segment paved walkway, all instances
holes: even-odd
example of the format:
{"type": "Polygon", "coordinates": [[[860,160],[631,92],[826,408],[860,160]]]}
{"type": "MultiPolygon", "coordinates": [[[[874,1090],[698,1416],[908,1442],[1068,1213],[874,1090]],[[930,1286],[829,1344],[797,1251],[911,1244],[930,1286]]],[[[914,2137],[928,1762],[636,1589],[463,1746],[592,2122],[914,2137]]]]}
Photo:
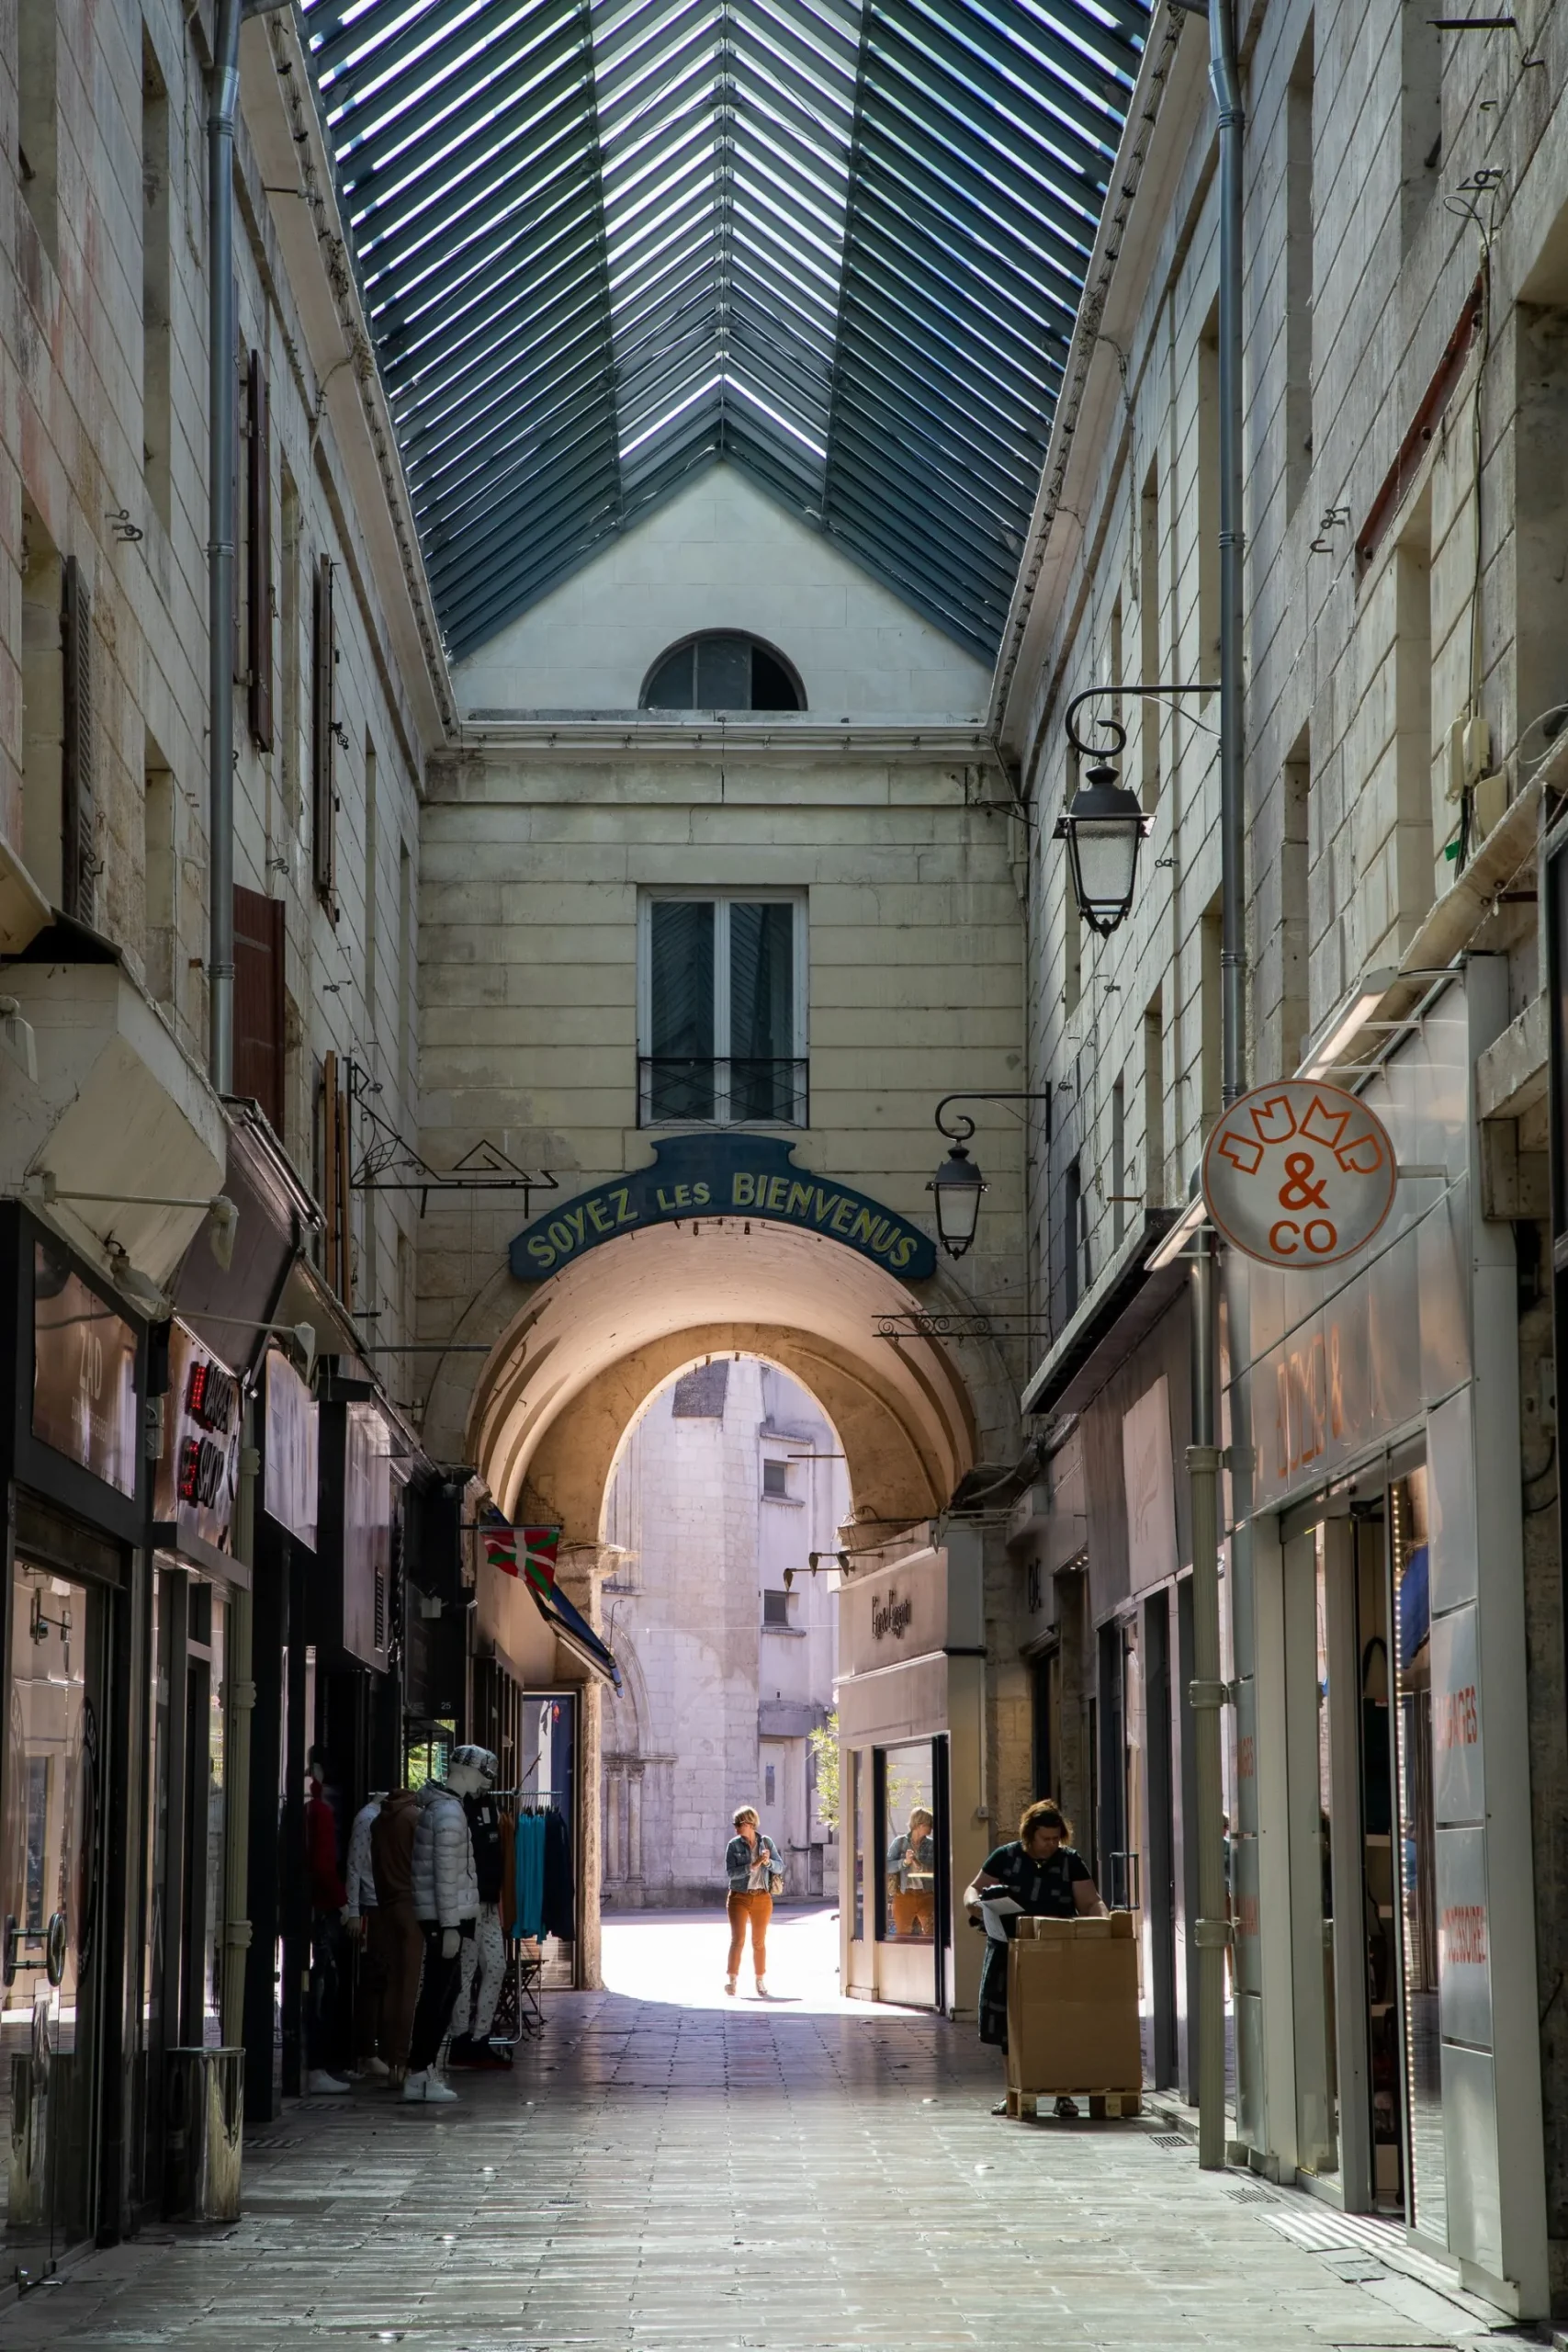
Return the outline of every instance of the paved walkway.
{"type": "Polygon", "coordinates": [[[1487,2334],[1500,2315],[1447,2293],[1375,2235],[1363,2246],[1322,2205],[1233,2177],[1201,2177],[1192,2149],[1150,2123],[1019,2126],[991,2118],[997,2066],[966,2030],[838,2000],[830,1919],[783,1915],[769,1975],[784,1999],[724,1999],[720,1921],[620,1922],[606,1931],[606,1992],[550,1997],[548,2029],[508,2076],[462,2077],[460,2107],[404,2109],[377,2091],[298,2107],[248,2151],[245,2219],[226,2232],[154,2231],[134,2245],[95,2256],[0,2316],[0,2351],[164,2344],[245,2352],[402,2343],[412,2352],[839,2352],[839,2347],[1058,2346],[1103,2351],[1331,2352],[1331,2346],[1443,2346],[1487,2334]]]}

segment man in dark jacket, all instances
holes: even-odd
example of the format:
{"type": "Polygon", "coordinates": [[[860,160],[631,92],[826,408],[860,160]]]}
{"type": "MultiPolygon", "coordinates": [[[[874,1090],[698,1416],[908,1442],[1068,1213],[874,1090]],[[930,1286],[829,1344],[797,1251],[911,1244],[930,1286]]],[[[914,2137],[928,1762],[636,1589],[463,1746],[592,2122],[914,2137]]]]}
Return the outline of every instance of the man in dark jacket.
{"type": "Polygon", "coordinates": [[[389,1792],[371,1828],[372,1871],[378,1901],[368,1928],[384,1973],[381,2041],[394,2088],[406,2077],[409,2047],[421,1979],[423,1939],[413,1898],[412,1857],[418,1805],[413,1792],[404,1789],[389,1792]]]}
{"type": "Polygon", "coordinates": [[[341,1947],[346,1893],[340,1862],[336,1815],[325,1794],[323,1779],[312,1770],[303,1820],[306,1858],[306,1880],[311,1917],[310,1992],[306,2022],[308,2068],[304,2088],[311,2095],[347,2095],[350,2086],[341,2072],[341,1947]]]}

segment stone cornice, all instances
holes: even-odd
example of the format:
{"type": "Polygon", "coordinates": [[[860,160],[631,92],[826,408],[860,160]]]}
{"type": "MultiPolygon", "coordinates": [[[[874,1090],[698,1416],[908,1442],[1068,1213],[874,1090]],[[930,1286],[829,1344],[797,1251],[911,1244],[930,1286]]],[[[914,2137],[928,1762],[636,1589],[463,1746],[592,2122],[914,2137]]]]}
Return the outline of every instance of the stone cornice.
{"type": "Polygon", "coordinates": [[[468,753],[580,754],[601,758],[630,752],[648,756],[711,757],[756,752],[807,753],[841,752],[847,756],[992,763],[995,754],[989,728],[981,721],[826,720],[808,717],[706,714],[688,719],[648,712],[561,713],[482,711],[470,714],[462,721],[459,749],[468,753]]]}

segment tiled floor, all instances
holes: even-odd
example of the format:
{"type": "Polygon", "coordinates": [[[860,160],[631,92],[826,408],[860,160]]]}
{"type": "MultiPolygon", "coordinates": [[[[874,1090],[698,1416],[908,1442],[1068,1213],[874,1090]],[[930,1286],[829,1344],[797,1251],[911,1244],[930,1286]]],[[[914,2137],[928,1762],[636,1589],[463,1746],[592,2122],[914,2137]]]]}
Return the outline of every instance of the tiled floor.
{"type": "Polygon", "coordinates": [[[1494,2317],[1359,2251],[1280,2225],[1321,2210],[1233,2177],[1201,2177],[1193,2152],[1148,2123],[1020,2126],[991,2118],[998,2066],[966,2030],[838,2001],[829,1921],[784,1915],[774,1938],[774,2004],[723,1997],[719,1922],[623,1922],[606,1932],[606,1993],[551,1998],[547,2033],[507,2077],[462,2078],[459,2107],[404,2109],[377,2091],[298,2108],[248,2157],[244,2221],[209,2234],[166,2230],[76,2266],[65,2281],[0,2314],[0,2352],[162,2343],[254,2352],[400,2342],[414,2352],[696,2352],[699,2346],[819,2352],[819,2347],[1066,2346],[1131,2352],[1193,2346],[1235,2352],[1450,2345],[1486,2332],[1494,2317]]]}

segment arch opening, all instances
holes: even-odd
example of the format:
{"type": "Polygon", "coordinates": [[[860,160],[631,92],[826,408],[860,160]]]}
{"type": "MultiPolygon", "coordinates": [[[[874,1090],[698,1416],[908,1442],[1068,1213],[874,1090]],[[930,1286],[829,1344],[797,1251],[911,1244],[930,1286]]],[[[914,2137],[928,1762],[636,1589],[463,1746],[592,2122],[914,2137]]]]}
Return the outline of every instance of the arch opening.
{"type": "Polygon", "coordinates": [[[666,1376],[622,1431],[604,1494],[599,1555],[601,1625],[621,1669],[621,1689],[602,1694],[599,1797],[600,1898],[604,1911],[711,1905],[736,1805],[752,1804],[784,1860],[791,1894],[831,1900],[839,1889],[839,1848],[829,1777],[819,1779],[824,1736],[829,1737],[837,1655],[838,1545],[851,1495],[839,1437],[818,1399],[767,1356],[740,1351],[702,1356],[666,1376]]]}

